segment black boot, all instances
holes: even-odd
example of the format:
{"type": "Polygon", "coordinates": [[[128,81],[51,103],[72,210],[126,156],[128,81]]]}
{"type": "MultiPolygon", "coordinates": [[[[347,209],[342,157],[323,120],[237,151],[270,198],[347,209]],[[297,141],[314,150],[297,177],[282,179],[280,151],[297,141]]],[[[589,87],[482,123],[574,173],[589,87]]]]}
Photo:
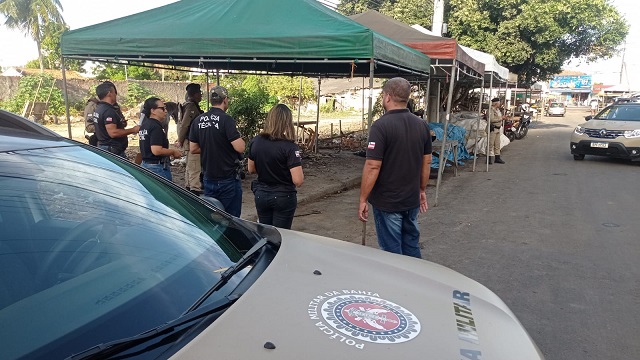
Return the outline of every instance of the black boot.
{"type": "Polygon", "coordinates": [[[489,164],[493,164],[494,160],[494,156],[489,156],[489,164]]]}
{"type": "Polygon", "coordinates": [[[505,164],[505,163],[500,157],[500,155],[496,155],[495,158],[495,163],[501,164],[505,164]]]}

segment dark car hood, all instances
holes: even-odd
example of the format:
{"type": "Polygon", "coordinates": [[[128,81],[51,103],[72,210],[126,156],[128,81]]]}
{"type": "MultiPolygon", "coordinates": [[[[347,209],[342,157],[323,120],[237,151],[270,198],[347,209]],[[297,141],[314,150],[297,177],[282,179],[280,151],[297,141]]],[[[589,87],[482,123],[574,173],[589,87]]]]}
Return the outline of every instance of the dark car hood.
{"type": "Polygon", "coordinates": [[[542,355],[515,316],[495,294],[480,284],[445,267],[423,260],[388,253],[375,249],[317,236],[280,229],[282,236],[281,248],[271,265],[251,288],[224,314],[196,338],[174,355],[173,359],[370,359],[374,358],[407,359],[543,359],[542,355]],[[275,345],[275,349],[264,348],[267,341],[275,345]]]}

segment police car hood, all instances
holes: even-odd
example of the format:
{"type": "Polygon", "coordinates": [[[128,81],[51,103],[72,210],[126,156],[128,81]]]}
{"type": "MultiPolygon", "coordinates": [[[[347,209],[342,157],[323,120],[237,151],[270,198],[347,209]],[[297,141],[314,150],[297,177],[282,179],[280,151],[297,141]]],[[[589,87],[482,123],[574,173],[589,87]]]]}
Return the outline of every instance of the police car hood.
{"type": "Polygon", "coordinates": [[[249,290],[216,321],[174,355],[174,359],[380,359],[384,358],[395,359],[543,359],[542,355],[515,316],[499,298],[484,286],[445,267],[423,260],[387,253],[376,249],[313,235],[279,229],[282,235],[281,246],[274,260],[249,290]]]}

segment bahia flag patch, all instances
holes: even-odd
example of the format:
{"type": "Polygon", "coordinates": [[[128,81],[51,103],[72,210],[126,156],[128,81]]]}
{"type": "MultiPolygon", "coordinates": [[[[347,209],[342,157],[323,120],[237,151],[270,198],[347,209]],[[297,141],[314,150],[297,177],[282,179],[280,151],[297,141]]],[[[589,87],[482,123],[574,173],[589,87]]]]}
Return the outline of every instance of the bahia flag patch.
{"type": "Polygon", "coordinates": [[[369,142],[368,145],[368,149],[373,149],[371,150],[375,149],[375,142],[369,142]]]}

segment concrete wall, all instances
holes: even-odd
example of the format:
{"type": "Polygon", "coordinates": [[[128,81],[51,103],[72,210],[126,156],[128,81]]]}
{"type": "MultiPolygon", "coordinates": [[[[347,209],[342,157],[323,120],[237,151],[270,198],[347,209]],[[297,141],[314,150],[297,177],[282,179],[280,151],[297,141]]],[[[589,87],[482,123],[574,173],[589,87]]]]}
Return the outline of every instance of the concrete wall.
{"type": "MultiPolygon", "coordinates": [[[[131,81],[113,81],[118,91],[118,98],[121,99],[127,96],[127,85],[134,82],[149,89],[153,93],[160,96],[164,101],[176,101],[183,102],[185,98],[185,87],[190,82],[170,82],[129,80],[131,81]]],[[[103,81],[92,79],[69,79],[67,81],[69,100],[71,104],[82,102],[88,97],[91,87],[99,84],[103,81]]],[[[0,76],[0,101],[6,100],[17,94],[20,77],[0,76]]],[[[62,90],[62,80],[56,80],[56,86],[62,90]]],[[[204,89],[206,84],[201,84],[204,89]]]]}

